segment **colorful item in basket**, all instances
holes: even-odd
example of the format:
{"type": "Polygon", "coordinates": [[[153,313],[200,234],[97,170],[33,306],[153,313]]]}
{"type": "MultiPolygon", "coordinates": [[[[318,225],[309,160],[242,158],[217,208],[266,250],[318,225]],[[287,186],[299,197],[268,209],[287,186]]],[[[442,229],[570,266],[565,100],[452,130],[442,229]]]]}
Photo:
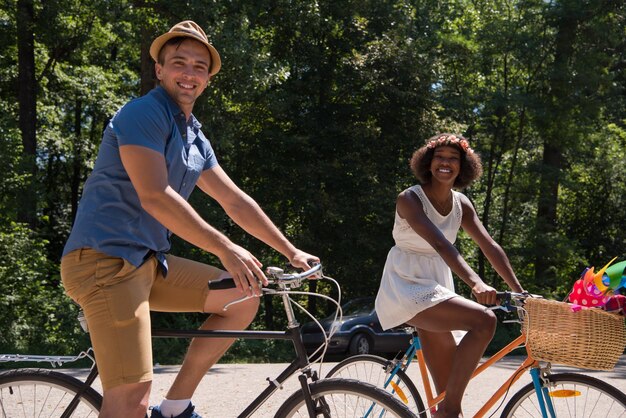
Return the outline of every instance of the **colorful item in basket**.
{"type": "Polygon", "coordinates": [[[626,288],[626,261],[622,261],[612,266],[611,265],[617,257],[615,257],[600,270],[596,273],[593,266],[586,268],[581,275],[581,278],[575,282],[572,290],[569,296],[569,302],[573,304],[570,308],[574,311],[578,311],[583,308],[587,308],[598,307],[610,312],[625,314],[626,306],[626,296],[621,294],[626,288]]]}
{"type": "Polygon", "coordinates": [[[618,263],[611,266],[606,270],[605,274],[608,279],[607,286],[616,291],[621,288],[626,288],[626,261],[622,261],[618,263]]]}
{"type": "MultiPolygon", "coordinates": [[[[587,268],[583,273],[582,278],[576,281],[570,294],[569,295],[569,302],[575,305],[588,308],[595,307],[601,307],[605,305],[607,297],[591,282],[585,280],[586,273],[589,271],[593,272],[593,268],[587,268]]],[[[575,307],[574,310],[578,310],[575,307]]]]}
{"type": "Polygon", "coordinates": [[[597,295],[596,289],[606,295],[610,295],[622,288],[626,288],[626,261],[622,261],[612,266],[611,265],[617,257],[615,257],[600,270],[596,273],[593,266],[586,269],[581,276],[586,285],[584,290],[592,290],[589,294],[593,296],[597,295]]]}
{"type": "MultiPolygon", "coordinates": [[[[586,285],[585,289],[588,289],[590,287],[594,287],[602,293],[604,293],[609,290],[608,285],[610,283],[605,283],[604,279],[605,275],[605,271],[608,269],[611,264],[617,257],[615,257],[600,270],[596,273],[594,273],[594,267],[590,267],[583,272],[583,279],[586,285]]],[[[596,295],[598,293],[592,289],[592,295],[596,295]]]]}
{"type": "Polygon", "coordinates": [[[608,312],[615,313],[623,315],[626,315],[626,296],[619,294],[620,295],[615,295],[608,298],[605,304],[604,309],[608,312]]]}

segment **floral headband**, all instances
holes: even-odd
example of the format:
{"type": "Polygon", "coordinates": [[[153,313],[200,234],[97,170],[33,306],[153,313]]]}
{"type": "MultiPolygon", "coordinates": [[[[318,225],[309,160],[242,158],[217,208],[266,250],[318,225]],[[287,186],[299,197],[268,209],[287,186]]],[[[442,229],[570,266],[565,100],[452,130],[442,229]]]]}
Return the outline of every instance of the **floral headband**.
{"type": "Polygon", "coordinates": [[[439,146],[450,145],[456,145],[460,147],[466,154],[471,154],[475,151],[469,146],[469,142],[464,138],[460,138],[454,135],[440,135],[438,138],[430,141],[426,144],[426,148],[433,149],[439,146]]]}

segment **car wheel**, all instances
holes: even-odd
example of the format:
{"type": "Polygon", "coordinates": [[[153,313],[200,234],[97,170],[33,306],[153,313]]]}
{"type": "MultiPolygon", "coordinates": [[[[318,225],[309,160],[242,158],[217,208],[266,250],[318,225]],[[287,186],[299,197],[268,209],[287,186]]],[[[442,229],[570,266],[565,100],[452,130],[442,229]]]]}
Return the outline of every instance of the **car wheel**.
{"type": "Polygon", "coordinates": [[[368,336],[364,334],[356,334],[352,339],[349,347],[349,351],[351,355],[362,354],[371,354],[372,345],[370,340],[368,336]]]}

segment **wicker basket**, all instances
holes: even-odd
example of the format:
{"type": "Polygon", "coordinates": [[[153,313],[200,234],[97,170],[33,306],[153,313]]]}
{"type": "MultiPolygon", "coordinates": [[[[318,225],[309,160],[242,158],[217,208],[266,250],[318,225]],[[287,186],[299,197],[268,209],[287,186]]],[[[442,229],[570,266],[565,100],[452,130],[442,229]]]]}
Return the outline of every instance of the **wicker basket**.
{"type": "Polygon", "coordinates": [[[572,312],[570,304],[562,302],[534,298],[530,298],[525,301],[523,329],[527,336],[526,346],[530,355],[537,360],[544,361],[581,368],[599,370],[612,370],[625,349],[626,343],[626,331],[624,317],[597,309],[583,309],[577,312],[572,312]]]}

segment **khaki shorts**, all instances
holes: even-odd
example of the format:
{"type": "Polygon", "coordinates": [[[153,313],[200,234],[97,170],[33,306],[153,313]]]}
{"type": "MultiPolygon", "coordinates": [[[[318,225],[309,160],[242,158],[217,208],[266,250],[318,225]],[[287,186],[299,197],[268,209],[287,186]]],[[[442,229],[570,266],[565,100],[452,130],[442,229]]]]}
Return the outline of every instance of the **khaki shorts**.
{"type": "Polygon", "coordinates": [[[163,277],[154,256],[150,257],[138,268],[121,258],[113,257],[88,248],[73,251],[61,259],[61,275],[63,284],[68,295],[82,307],[86,317],[102,383],[104,390],[123,384],[152,381],[152,355],[150,310],[169,312],[202,312],[208,292],[207,281],[226,276],[224,271],[208,265],[167,254],[168,271],[167,278],[163,277]]]}

